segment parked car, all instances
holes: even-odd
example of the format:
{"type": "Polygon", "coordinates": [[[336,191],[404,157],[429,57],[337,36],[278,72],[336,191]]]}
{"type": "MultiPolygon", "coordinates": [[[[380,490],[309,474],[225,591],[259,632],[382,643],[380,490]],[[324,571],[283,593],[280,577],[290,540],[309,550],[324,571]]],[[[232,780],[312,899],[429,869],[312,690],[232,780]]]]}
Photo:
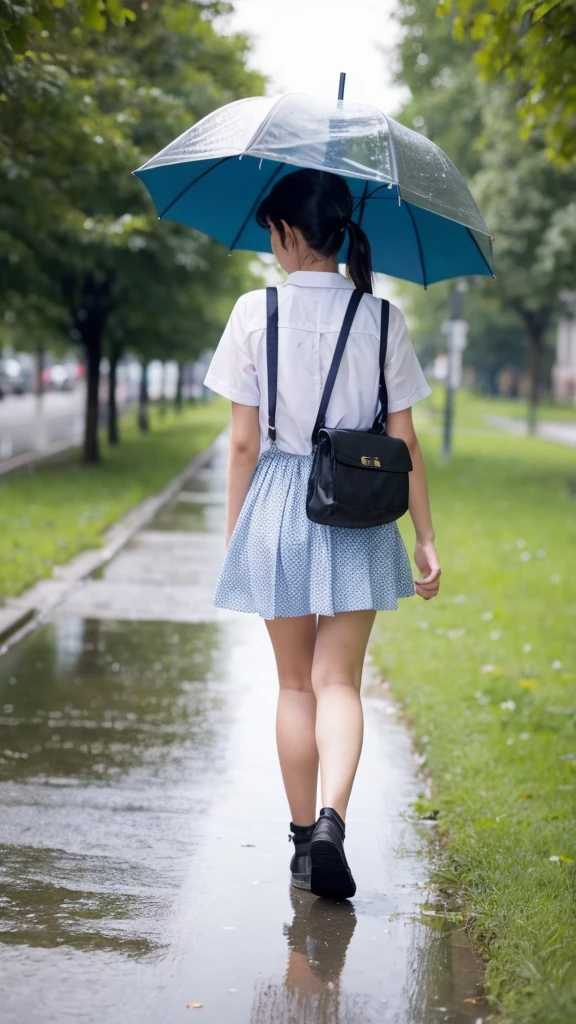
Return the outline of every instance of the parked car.
{"type": "Polygon", "coordinates": [[[70,362],[60,362],[44,368],[43,374],[43,381],[45,389],[50,389],[64,391],[69,391],[73,389],[76,382],[82,374],[81,364],[70,362]]]}
{"type": "Polygon", "coordinates": [[[26,383],[24,371],[19,361],[12,357],[0,359],[0,398],[10,394],[23,394],[26,389],[26,383]]]}

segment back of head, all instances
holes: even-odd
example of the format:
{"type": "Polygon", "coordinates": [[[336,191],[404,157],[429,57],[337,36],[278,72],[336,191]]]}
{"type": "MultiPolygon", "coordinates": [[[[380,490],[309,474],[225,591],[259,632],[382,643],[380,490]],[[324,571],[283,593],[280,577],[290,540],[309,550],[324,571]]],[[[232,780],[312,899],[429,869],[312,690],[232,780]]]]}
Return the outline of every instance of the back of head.
{"type": "Polygon", "coordinates": [[[256,213],[256,220],[261,227],[268,228],[269,217],[284,240],[283,220],[291,227],[299,228],[309,248],[320,257],[330,257],[338,254],[343,244],[347,231],[349,243],[348,249],[347,272],[355,287],[365,292],[372,292],[372,274],[370,245],[365,232],[352,221],[353,199],[348,185],[344,178],[330,172],[305,169],[286,174],[274,186],[261,203],[256,213]]]}

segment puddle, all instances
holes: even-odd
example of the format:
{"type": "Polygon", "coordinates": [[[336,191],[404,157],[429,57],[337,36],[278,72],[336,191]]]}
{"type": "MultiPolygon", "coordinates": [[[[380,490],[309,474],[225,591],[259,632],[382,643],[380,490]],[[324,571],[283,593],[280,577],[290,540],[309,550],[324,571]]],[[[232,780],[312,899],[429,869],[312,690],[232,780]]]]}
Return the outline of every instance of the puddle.
{"type": "Polygon", "coordinates": [[[220,530],[224,511],[223,503],[214,503],[174,500],[162,509],[149,525],[148,529],[170,531],[210,532],[220,530]]]}
{"type": "Polygon", "coordinates": [[[475,1024],[489,1016],[481,997],[482,970],[461,927],[434,913],[435,895],[429,887],[425,828],[407,813],[420,788],[409,738],[386,694],[367,677],[364,684],[365,744],[349,809],[346,846],[359,889],[352,902],[328,903],[289,886],[289,819],[275,747],[276,672],[265,629],[258,617],[240,616],[221,621],[192,622],[188,616],[209,617],[214,580],[221,560],[225,447],[219,446],[212,467],[93,579],[71,593],[53,621],[0,658],[0,996],[3,1024],[176,1024],[191,1020],[190,1003],[202,1003],[198,1018],[208,1024],[432,1024],[475,1024]]]}

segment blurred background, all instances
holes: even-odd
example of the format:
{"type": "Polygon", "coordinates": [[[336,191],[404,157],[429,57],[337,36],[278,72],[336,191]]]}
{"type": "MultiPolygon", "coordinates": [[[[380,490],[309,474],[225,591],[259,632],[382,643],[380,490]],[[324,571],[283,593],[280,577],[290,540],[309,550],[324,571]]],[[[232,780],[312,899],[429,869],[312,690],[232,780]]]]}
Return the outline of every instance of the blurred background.
{"type": "MultiPolygon", "coordinates": [[[[199,118],[238,96],[296,90],[333,96],[340,69],[348,72],[346,99],[369,101],[441,145],[465,175],[496,238],[497,281],[471,280],[437,285],[429,292],[392,280],[378,282],[377,290],[400,304],[409,318],[414,343],[429,377],[441,384],[463,385],[490,401],[485,415],[498,416],[503,429],[551,431],[557,437],[574,441],[576,394],[576,183],[573,134],[566,130],[558,83],[573,64],[574,49],[548,47],[535,80],[530,65],[541,49],[536,35],[520,53],[516,34],[493,14],[498,5],[359,0],[350,19],[347,3],[194,2],[135,3],[122,7],[119,0],[2,3],[1,156],[0,466],[6,471],[70,446],[81,446],[85,463],[104,458],[99,428],[111,446],[120,443],[122,417],[136,414],[142,431],[149,426],[147,403],[201,400],[204,368],[237,294],[275,276],[271,266],[243,252],[230,257],[215,242],[172,224],[157,225],[147,194],[129,172],[199,118]],[[454,344],[451,322],[466,323],[454,344]],[[537,402],[545,402],[537,427],[537,402]]],[[[556,18],[571,4],[554,4],[556,18]]]]}

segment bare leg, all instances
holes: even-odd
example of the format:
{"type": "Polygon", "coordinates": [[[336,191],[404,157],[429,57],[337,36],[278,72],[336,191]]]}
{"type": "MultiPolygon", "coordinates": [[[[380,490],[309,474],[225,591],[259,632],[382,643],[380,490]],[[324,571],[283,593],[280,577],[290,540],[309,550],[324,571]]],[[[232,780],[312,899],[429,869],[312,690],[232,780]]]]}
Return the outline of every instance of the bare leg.
{"type": "Polygon", "coordinates": [[[312,683],[317,702],[316,723],[316,741],[320,759],[322,806],[334,808],[344,819],[362,747],[363,737],[363,714],[360,693],[361,673],[368,641],[376,613],[372,610],[336,614],[332,617],[323,616],[319,618],[312,670],[312,683]]]}
{"type": "Polygon", "coordinates": [[[276,659],[280,687],[277,707],[276,736],[281,769],[293,823],[304,826],[315,823],[317,816],[318,753],[315,736],[316,698],[312,688],[311,675],[316,635],[316,616],[308,616],[265,620],[273,646],[276,659]]]}

